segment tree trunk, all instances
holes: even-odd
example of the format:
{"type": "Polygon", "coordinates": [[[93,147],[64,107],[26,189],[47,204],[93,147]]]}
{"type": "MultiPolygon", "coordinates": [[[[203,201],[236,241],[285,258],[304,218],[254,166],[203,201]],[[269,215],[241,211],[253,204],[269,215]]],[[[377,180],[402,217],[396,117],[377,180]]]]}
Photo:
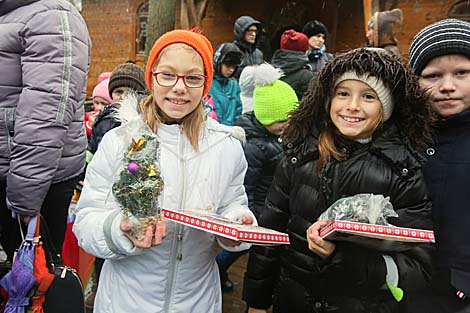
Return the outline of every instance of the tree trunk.
{"type": "Polygon", "coordinates": [[[181,0],[181,8],[180,17],[181,27],[184,29],[190,29],[194,27],[199,26],[202,20],[205,16],[206,9],[208,4],[208,0],[181,0]]]}
{"type": "Polygon", "coordinates": [[[173,30],[175,26],[176,4],[176,0],[149,0],[149,11],[147,31],[147,35],[145,47],[145,62],[146,64],[149,53],[153,46],[156,40],[163,34],[168,31],[173,30]]]}

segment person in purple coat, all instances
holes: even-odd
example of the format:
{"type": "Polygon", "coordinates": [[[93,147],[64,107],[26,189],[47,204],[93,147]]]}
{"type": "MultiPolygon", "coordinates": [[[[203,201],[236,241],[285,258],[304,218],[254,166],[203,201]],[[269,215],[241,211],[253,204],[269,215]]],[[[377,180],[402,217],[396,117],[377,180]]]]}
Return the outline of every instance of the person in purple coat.
{"type": "Polygon", "coordinates": [[[13,257],[14,250],[19,247],[21,240],[18,222],[12,219],[12,213],[19,215],[24,222],[28,222],[30,217],[41,213],[48,224],[52,241],[58,250],[61,250],[66,229],[69,204],[76,184],[85,164],[85,150],[87,142],[84,126],[84,102],[86,94],[86,82],[90,56],[91,43],[85,22],[73,5],[64,0],[0,0],[0,67],[3,73],[0,78],[0,240],[9,260],[13,257]]]}

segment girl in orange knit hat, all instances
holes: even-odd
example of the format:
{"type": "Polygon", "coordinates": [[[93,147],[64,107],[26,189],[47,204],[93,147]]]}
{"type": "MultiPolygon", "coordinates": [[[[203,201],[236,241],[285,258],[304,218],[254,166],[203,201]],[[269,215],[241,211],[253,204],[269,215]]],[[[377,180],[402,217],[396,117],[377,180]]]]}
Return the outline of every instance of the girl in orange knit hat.
{"type": "Polygon", "coordinates": [[[144,131],[158,139],[158,147],[155,167],[163,179],[163,189],[158,198],[158,206],[179,210],[207,210],[246,224],[256,224],[256,220],[247,206],[247,198],[243,186],[244,176],[247,166],[242,147],[243,133],[234,128],[221,125],[212,119],[205,119],[203,97],[209,90],[213,75],[212,56],[212,47],[208,39],[199,33],[183,30],[174,30],[163,35],[155,43],[150,53],[146,69],[146,80],[151,95],[138,103],[136,97],[129,96],[122,101],[117,117],[123,122],[121,126],[110,131],[105,135],[98,150],[88,168],[83,191],[77,207],[78,211],[74,227],[79,243],[85,250],[106,260],[102,270],[93,312],[203,312],[218,313],[222,311],[220,281],[213,248],[215,238],[224,249],[235,251],[247,250],[250,245],[221,238],[209,233],[161,219],[146,229],[145,236],[140,240],[130,235],[133,225],[121,212],[120,204],[113,195],[113,185],[119,178],[120,172],[132,169],[125,162],[132,139],[137,139],[144,131]]]}

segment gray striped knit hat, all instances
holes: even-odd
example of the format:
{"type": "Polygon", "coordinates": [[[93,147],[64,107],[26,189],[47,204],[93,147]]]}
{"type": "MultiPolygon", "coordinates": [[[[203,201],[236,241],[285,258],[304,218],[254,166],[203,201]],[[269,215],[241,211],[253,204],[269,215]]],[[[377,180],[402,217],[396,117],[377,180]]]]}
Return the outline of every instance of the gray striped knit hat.
{"type": "Polygon", "coordinates": [[[456,19],[445,19],[424,27],[419,33],[415,35],[411,44],[409,54],[409,63],[415,74],[419,75],[430,60],[436,57],[451,54],[460,54],[470,56],[470,23],[468,22],[456,19]]]}

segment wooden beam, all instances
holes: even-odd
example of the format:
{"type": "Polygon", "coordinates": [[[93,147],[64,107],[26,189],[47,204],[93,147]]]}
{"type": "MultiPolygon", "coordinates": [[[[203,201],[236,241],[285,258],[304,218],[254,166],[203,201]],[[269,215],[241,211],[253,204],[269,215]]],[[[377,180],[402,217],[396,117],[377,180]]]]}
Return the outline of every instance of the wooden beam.
{"type": "Polygon", "coordinates": [[[372,0],[363,0],[363,5],[364,23],[364,28],[366,34],[368,30],[368,22],[373,13],[372,10],[372,0]]]}

